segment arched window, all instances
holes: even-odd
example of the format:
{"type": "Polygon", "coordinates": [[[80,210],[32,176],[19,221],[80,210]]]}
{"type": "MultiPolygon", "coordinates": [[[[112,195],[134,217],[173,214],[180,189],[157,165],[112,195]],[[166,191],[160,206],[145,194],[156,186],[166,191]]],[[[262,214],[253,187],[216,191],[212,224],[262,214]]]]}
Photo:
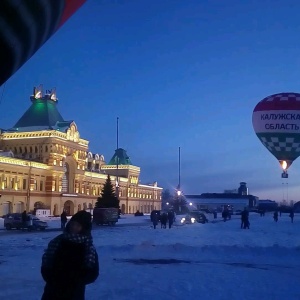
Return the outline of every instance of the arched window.
{"type": "Polygon", "coordinates": [[[69,167],[67,163],[63,163],[63,166],[64,174],[62,178],[62,192],[64,193],[68,193],[69,191],[69,167]]]}
{"type": "Polygon", "coordinates": [[[34,152],[32,151],[32,147],[30,147],[30,153],[34,152]]]}

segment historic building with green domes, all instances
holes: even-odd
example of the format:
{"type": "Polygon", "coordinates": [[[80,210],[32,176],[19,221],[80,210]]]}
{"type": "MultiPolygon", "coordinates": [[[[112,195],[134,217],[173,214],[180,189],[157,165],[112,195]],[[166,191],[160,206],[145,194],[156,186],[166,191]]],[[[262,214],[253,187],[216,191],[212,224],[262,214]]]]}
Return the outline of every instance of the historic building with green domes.
{"type": "Polygon", "coordinates": [[[93,208],[99,194],[108,175],[110,175],[118,191],[120,202],[120,207],[123,213],[133,213],[138,210],[148,214],[152,209],[161,209],[161,194],[162,188],[158,187],[156,182],[150,185],[144,185],[139,182],[140,167],[133,165],[125,150],[120,148],[116,150],[110,161],[106,163],[103,155],[90,153],[88,149],[89,142],[81,137],[76,124],[74,120],[65,120],[57,109],[58,101],[55,90],[47,91],[44,95],[42,87],[34,88],[34,94],[30,97],[32,104],[12,128],[0,132],[0,152],[0,216],[12,212],[32,211],[36,208],[50,208],[52,215],[59,215],[64,208],[71,216],[80,210],[93,208]]]}

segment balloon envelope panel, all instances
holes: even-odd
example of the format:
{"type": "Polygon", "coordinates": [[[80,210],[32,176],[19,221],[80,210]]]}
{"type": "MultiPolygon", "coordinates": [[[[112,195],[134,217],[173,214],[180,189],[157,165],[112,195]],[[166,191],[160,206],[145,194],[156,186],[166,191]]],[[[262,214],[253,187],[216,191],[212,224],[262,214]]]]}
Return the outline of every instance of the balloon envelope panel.
{"type": "Polygon", "coordinates": [[[0,58],[0,86],[20,68],[58,29],[86,0],[9,0],[0,0],[0,49],[1,53],[0,58]]]}

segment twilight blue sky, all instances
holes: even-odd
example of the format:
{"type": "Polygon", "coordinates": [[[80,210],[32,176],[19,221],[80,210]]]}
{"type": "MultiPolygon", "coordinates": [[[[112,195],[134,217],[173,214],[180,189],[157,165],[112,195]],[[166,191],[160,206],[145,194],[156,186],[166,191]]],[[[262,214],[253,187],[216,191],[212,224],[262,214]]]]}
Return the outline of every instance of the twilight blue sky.
{"type": "MultiPolygon", "coordinates": [[[[220,192],[230,188],[237,188],[240,181],[246,181],[252,193],[262,198],[283,199],[283,191],[280,167],[273,156],[262,146],[253,132],[251,118],[253,109],[257,102],[269,94],[285,91],[300,91],[300,34],[299,1],[257,0],[210,0],[89,0],[6,84],[3,100],[0,107],[0,128],[10,128],[30,105],[29,96],[34,85],[44,84],[44,88],[56,87],[59,99],[59,110],[65,119],[73,119],[78,125],[81,137],[90,140],[90,150],[104,155],[107,161],[113,154],[116,146],[115,129],[116,117],[120,116],[120,146],[127,149],[133,163],[141,167],[141,180],[145,183],[157,180],[162,187],[171,188],[178,184],[178,146],[182,146],[182,188],[185,193],[220,192]]],[[[289,199],[299,200],[300,160],[292,165],[289,172],[289,199]]]]}

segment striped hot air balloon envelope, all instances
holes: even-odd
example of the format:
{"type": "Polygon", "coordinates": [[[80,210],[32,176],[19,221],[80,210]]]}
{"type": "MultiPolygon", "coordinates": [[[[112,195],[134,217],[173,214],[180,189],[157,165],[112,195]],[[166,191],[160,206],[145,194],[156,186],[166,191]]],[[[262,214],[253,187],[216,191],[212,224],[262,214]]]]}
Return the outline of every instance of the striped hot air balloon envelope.
{"type": "Polygon", "coordinates": [[[0,54],[0,86],[6,81],[34,54],[65,22],[86,0],[0,0],[0,54]]]}
{"type": "Polygon", "coordinates": [[[252,119],[254,130],[257,136],[265,147],[274,155],[279,162],[284,172],[285,173],[295,159],[299,158],[300,152],[300,94],[291,92],[289,93],[281,93],[272,95],[265,98],[258,103],[254,109],[252,119]]]}

